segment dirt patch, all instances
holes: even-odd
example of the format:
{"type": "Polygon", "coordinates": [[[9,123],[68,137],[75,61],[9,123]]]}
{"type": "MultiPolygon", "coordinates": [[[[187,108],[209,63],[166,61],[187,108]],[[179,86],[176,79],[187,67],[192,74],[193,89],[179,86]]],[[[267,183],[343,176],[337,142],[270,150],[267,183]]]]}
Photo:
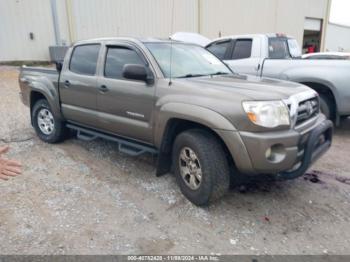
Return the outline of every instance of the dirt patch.
{"type": "Polygon", "coordinates": [[[336,180],[347,185],[350,185],[350,178],[348,177],[344,177],[338,176],[337,175],[336,180]]]}

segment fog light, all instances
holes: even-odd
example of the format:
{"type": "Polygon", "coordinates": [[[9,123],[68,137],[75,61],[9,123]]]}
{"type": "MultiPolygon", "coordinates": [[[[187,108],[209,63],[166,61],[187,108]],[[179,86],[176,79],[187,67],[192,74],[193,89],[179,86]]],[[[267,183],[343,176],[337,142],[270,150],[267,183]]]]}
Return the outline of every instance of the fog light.
{"type": "Polygon", "coordinates": [[[280,144],[275,144],[266,150],[265,155],[268,161],[269,160],[270,162],[277,163],[281,162],[285,159],[286,155],[286,151],[284,145],[280,144]]]}
{"type": "Polygon", "coordinates": [[[271,148],[268,148],[265,153],[266,158],[269,159],[270,159],[271,155],[271,148]]]}
{"type": "Polygon", "coordinates": [[[319,145],[321,145],[325,143],[326,139],[324,134],[323,134],[319,137],[318,144],[319,145]]]}

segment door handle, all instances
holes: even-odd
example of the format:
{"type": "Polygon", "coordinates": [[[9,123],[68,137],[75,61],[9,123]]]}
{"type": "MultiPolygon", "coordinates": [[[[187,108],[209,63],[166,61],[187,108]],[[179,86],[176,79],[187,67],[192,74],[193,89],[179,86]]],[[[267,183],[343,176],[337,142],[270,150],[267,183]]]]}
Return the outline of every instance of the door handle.
{"type": "Polygon", "coordinates": [[[105,93],[109,91],[109,88],[105,85],[101,85],[99,88],[99,89],[101,93],[105,93]]]}
{"type": "Polygon", "coordinates": [[[71,84],[70,81],[66,80],[64,83],[64,86],[68,88],[68,86],[69,88],[71,84]]]}

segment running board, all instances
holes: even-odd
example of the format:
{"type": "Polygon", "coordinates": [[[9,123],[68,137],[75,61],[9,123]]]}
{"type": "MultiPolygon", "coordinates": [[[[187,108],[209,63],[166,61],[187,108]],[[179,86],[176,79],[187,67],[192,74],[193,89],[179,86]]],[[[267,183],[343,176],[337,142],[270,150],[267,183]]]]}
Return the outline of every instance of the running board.
{"type": "Polygon", "coordinates": [[[136,142],[123,138],[103,133],[91,130],[86,128],[71,124],[69,124],[65,125],[69,128],[77,131],[77,138],[82,140],[85,141],[91,141],[100,138],[112,141],[118,143],[118,150],[121,152],[131,156],[137,156],[141,155],[145,153],[157,154],[158,152],[159,151],[155,148],[141,143],[136,142]]]}

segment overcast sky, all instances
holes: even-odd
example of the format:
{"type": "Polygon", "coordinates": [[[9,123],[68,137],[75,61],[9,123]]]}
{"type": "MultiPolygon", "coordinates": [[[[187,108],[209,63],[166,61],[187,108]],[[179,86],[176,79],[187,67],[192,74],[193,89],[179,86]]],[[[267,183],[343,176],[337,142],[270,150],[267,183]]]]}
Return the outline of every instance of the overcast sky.
{"type": "Polygon", "coordinates": [[[330,22],[344,25],[350,26],[350,0],[332,0],[332,3],[330,15],[330,22]]]}

